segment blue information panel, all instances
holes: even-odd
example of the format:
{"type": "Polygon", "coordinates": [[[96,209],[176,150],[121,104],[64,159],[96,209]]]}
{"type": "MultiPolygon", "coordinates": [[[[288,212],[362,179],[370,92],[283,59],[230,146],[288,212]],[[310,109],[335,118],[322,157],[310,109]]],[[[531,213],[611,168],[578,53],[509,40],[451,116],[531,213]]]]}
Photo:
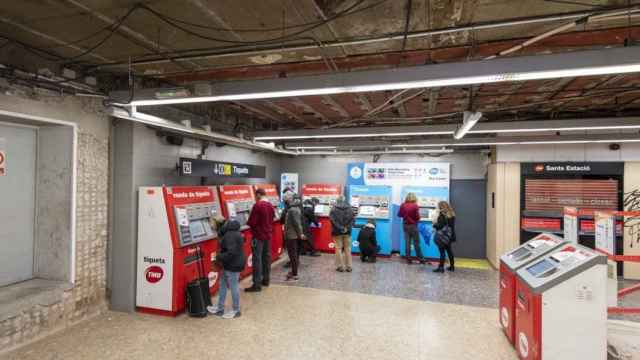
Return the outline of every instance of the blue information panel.
{"type": "MultiPolygon", "coordinates": [[[[439,258],[439,252],[434,240],[434,233],[432,225],[433,218],[439,201],[449,201],[449,187],[428,187],[406,186],[402,188],[401,196],[404,201],[408,193],[413,193],[417,196],[420,209],[421,220],[418,225],[421,241],[421,249],[424,257],[431,258],[439,258]]],[[[404,232],[400,226],[400,254],[405,257],[407,252],[404,232]]],[[[411,249],[411,256],[416,256],[415,250],[412,244],[411,249]]]]}
{"type": "Polygon", "coordinates": [[[376,226],[376,239],[380,248],[379,255],[390,255],[392,249],[390,216],[391,218],[391,206],[392,188],[389,186],[377,186],[353,185],[349,187],[349,200],[352,206],[357,212],[355,225],[352,232],[352,252],[359,253],[358,235],[361,227],[368,223],[369,220],[374,219],[376,226]]]}

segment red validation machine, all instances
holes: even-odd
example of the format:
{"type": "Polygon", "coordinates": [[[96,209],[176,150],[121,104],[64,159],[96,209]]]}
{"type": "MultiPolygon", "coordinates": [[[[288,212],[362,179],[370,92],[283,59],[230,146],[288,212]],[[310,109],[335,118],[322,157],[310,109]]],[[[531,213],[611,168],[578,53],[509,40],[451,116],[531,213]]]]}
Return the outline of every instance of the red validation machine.
{"type": "Polygon", "coordinates": [[[516,280],[516,272],[521,268],[541,257],[547,254],[551,251],[566,243],[563,238],[547,233],[542,233],[513,250],[503,255],[500,259],[500,293],[499,295],[500,323],[506,335],[511,343],[514,344],[515,334],[515,328],[516,280]]]}
{"type": "Polygon", "coordinates": [[[136,307],[140,311],[174,316],[185,309],[185,292],[187,283],[203,276],[208,277],[211,295],[218,289],[219,269],[213,264],[218,247],[217,234],[214,223],[211,219],[222,214],[216,188],[203,186],[201,187],[140,187],[139,193],[136,307]]]}
{"type": "Polygon", "coordinates": [[[241,279],[252,273],[252,235],[247,223],[251,210],[255,202],[255,195],[252,185],[227,185],[219,187],[221,207],[225,218],[237,220],[240,224],[242,234],[245,239],[244,250],[247,261],[244,271],[241,272],[241,279]]]}
{"type": "Polygon", "coordinates": [[[258,184],[254,186],[255,190],[260,189],[265,190],[269,202],[274,206],[275,214],[273,228],[272,242],[271,246],[272,258],[272,262],[274,262],[282,255],[283,251],[284,238],[283,229],[280,219],[282,211],[279,206],[280,204],[280,198],[275,184],[258,184]]]}
{"type": "Polygon", "coordinates": [[[317,216],[320,227],[313,229],[314,241],[314,245],[317,250],[324,252],[334,252],[334,245],[331,232],[332,230],[329,216],[332,206],[334,206],[339,196],[342,196],[342,186],[331,184],[304,184],[302,191],[302,200],[317,198],[318,203],[315,207],[315,215],[317,216]]]}
{"type": "Polygon", "coordinates": [[[607,358],[607,257],[581,245],[573,244],[565,244],[517,271],[516,290],[516,315],[515,320],[516,350],[521,360],[601,360],[607,358]]]}

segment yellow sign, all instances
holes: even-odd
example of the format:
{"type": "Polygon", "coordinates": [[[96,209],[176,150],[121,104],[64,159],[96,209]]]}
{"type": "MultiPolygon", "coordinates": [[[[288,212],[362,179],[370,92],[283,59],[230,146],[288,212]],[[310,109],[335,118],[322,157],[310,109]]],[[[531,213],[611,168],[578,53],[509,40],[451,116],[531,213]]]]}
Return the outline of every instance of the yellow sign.
{"type": "Polygon", "coordinates": [[[225,164],[224,167],[224,175],[231,176],[232,174],[232,166],[228,164],[225,164]]]}

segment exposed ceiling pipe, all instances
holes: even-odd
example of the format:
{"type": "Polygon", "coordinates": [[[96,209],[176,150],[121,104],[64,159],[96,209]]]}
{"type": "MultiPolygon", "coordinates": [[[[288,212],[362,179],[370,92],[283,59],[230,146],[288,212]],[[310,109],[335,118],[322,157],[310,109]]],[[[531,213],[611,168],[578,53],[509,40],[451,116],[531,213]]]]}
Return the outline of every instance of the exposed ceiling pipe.
{"type": "Polygon", "coordinates": [[[119,108],[113,107],[108,109],[108,114],[117,118],[136,122],[140,123],[189,137],[227,144],[253,150],[257,150],[271,152],[286,155],[297,155],[297,152],[285,150],[278,148],[273,145],[262,142],[252,141],[247,140],[237,137],[196,128],[189,127],[172,121],[155,116],[143,113],[137,111],[135,107],[131,107],[131,113],[119,108]]]}
{"type": "Polygon", "coordinates": [[[507,55],[521,50],[531,45],[541,41],[549,37],[562,32],[570,30],[581,24],[586,24],[599,21],[615,19],[621,16],[627,17],[640,11],[640,9],[636,9],[632,10],[631,9],[624,11],[617,11],[584,17],[545,32],[522,43],[500,52],[499,53],[485,58],[485,60],[490,60],[498,57],[507,55]]]}
{"type": "MultiPolygon", "coordinates": [[[[465,32],[471,32],[509,27],[579,19],[600,14],[598,11],[582,11],[558,15],[522,18],[513,20],[480,23],[456,27],[410,32],[406,35],[407,39],[413,39],[465,32]]],[[[314,43],[283,46],[235,46],[225,47],[215,51],[211,51],[205,48],[185,51],[174,51],[173,54],[185,54],[171,59],[175,61],[194,60],[203,60],[226,57],[255,55],[273,52],[298,51],[302,50],[317,49],[320,44],[314,43]]],[[[405,33],[393,33],[380,36],[361,38],[356,38],[326,42],[322,43],[322,48],[353,46],[390,41],[401,40],[405,39],[405,33]]],[[[169,62],[165,57],[153,59],[138,60],[131,63],[135,66],[157,64],[169,62]]],[[[127,66],[129,62],[115,62],[96,65],[98,69],[127,66]]],[[[611,9],[611,14],[615,11],[626,13],[630,12],[634,13],[640,11],[639,7],[635,6],[630,8],[621,8],[611,9]]],[[[606,16],[593,21],[609,20],[606,16]]],[[[607,17],[613,16],[607,13],[607,17]]]]}

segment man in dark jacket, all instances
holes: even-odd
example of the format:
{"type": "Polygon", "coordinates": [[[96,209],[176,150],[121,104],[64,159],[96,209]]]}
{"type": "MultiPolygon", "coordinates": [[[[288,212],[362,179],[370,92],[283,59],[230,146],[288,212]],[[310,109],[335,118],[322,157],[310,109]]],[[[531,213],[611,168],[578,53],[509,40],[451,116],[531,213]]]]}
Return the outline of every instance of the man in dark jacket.
{"type": "Polygon", "coordinates": [[[376,231],[375,220],[371,219],[366,225],[362,226],[358,235],[358,244],[361,254],[361,261],[375,263],[377,254],[379,250],[376,238],[376,231]]]}
{"type": "Polygon", "coordinates": [[[220,240],[220,248],[215,261],[222,265],[223,271],[220,285],[218,302],[217,306],[210,306],[207,308],[210,313],[227,318],[236,318],[241,316],[240,307],[239,282],[240,272],[244,269],[246,260],[243,248],[244,238],[240,232],[241,225],[235,220],[230,220],[222,224],[219,232],[220,240]],[[232,312],[225,314],[224,307],[227,293],[227,289],[231,289],[233,307],[232,312]]]}
{"type": "Polygon", "coordinates": [[[332,227],[332,235],[335,247],[336,261],[336,271],[341,272],[352,272],[351,245],[351,233],[354,220],[354,214],[351,206],[342,195],[337,200],[336,204],[332,209],[330,213],[330,219],[332,227]]]}
{"type": "Polygon", "coordinates": [[[271,246],[273,230],[273,223],[275,215],[275,211],[273,206],[268,199],[264,189],[258,189],[256,192],[257,201],[252,208],[247,224],[251,229],[253,235],[252,246],[252,253],[253,285],[245,290],[247,292],[257,292],[261,291],[262,286],[269,286],[271,262],[271,246]]]}
{"type": "Polygon", "coordinates": [[[299,259],[298,244],[299,240],[304,240],[305,236],[303,231],[301,203],[299,196],[295,195],[290,202],[290,206],[287,212],[285,221],[284,234],[286,246],[290,262],[291,271],[287,275],[286,281],[294,280],[298,280],[298,271],[299,259]]]}
{"type": "Polygon", "coordinates": [[[315,205],[313,199],[308,199],[303,202],[302,216],[303,222],[303,231],[306,238],[302,243],[302,247],[300,250],[300,255],[320,256],[316,251],[314,245],[314,239],[312,229],[312,225],[318,227],[318,221],[314,211],[315,205]]]}

